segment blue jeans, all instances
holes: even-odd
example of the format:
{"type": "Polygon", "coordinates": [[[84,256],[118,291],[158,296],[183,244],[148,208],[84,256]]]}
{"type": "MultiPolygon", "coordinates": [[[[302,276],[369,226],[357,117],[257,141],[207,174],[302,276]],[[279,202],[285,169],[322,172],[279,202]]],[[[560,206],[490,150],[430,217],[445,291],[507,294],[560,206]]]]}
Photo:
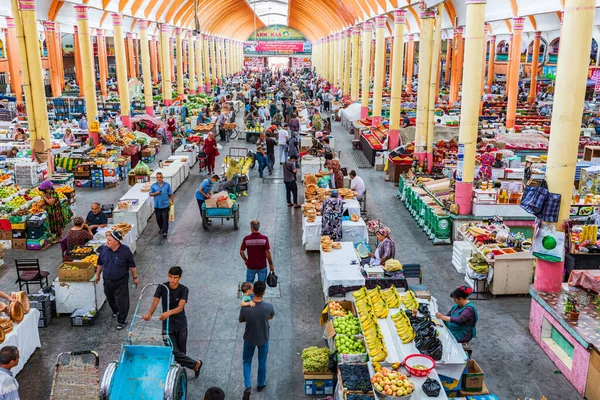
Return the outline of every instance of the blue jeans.
{"type": "Polygon", "coordinates": [[[268,272],[268,268],[266,267],[263,269],[259,270],[255,270],[247,268],[246,277],[246,281],[252,283],[254,283],[255,279],[255,277],[258,273],[258,281],[266,281],[267,276],[268,272]]]}
{"type": "Polygon", "coordinates": [[[266,382],[266,364],[269,344],[260,345],[258,346],[249,344],[244,340],[243,351],[243,365],[244,383],[245,387],[252,387],[251,381],[252,361],[256,346],[258,349],[258,367],[257,386],[265,386],[266,382]]]}
{"type": "Polygon", "coordinates": [[[287,144],[283,145],[280,144],[279,147],[279,155],[280,163],[282,163],[286,161],[287,159],[288,148],[287,144]]]}
{"type": "Polygon", "coordinates": [[[260,178],[264,177],[263,176],[263,172],[268,163],[268,158],[265,154],[265,156],[260,153],[257,153],[256,155],[256,159],[258,162],[258,170],[260,178]]]}

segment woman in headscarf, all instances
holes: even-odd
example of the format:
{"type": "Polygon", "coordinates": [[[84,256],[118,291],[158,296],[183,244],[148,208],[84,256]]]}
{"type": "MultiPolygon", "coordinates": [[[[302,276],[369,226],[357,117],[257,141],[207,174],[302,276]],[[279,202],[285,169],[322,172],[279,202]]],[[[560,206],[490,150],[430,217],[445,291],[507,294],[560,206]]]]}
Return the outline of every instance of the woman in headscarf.
{"type": "Polygon", "coordinates": [[[82,216],[76,216],[73,220],[74,225],[69,231],[66,236],[67,240],[67,248],[70,253],[75,247],[84,245],[94,237],[90,228],[85,221],[82,216]]]}
{"type": "Polygon", "coordinates": [[[167,120],[167,124],[166,131],[169,132],[170,132],[171,136],[174,136],[177,129],[177,125],[173,115],[171,114],[170,114],[167,120]]]}
{"type": "Polygon", "coordinates": [[[217,143],[214,137],[214,132],[209,132],[208,136],[204,142],[204,151],[206,154],[207,160],[206,160],[208,172],[209,175],[212,175],[214,173],[215,165],[215,158],[219,155],[217,147],[217,143]]]}
{"type": "Polygon", "coordinates": [[[334,241],[340,241],[342,237],[342,225],[343,205],[343,201],[338,198],[338,191],[334,189],[331,192],[331,197],[327,199],[323,202],[321,210],[322,220],[322,236],[329,236],[334,241]]]}
{"type": "Polygon", "coordinates": [[[68,215],[63,214],[58,193],[53,188],[52,181],[46,180],[40,184],[39,188],[42,192],[43,199],[45,203],[48,216],[48,221],[51,234],[52,232],[56,237],[54,242],[59,242],[62,236],[62,231],[67,222],[71,217],[72,215],[69,207],[66,208],[70,211],[67,211],[68,215]]]}
{"type": "Polygon", "coordinates": [[[476,337],[476,325],[478,321],[478,314],[474,305],[468,300],[468,296],[472,293],[471,287],[462,286],[453,291],[451,296],[455,304],[445,316],[438,312],[435,317],[445,322],[444,323],[459,343],[467,343],[476,337]]]}
{"type": "Polygon", "coordinates": [[[390,238],[391,230],[387,227],[383,227],[382,225],[376,233],[378,244],[375,253],[370,253],[369,256],[371,257],[370,264],[373,265],[379,265],[383,266],[387,260],[395,259],[395,255],[396,247],[395,242],[390,238]]]}
{"type": "Polygon", "coordinates": [[[323,123],[321,115],[318,108],[315,111],[315,112],[312,117],[312,124],[316,131],[322,131],[323,125],[323,123]]]}

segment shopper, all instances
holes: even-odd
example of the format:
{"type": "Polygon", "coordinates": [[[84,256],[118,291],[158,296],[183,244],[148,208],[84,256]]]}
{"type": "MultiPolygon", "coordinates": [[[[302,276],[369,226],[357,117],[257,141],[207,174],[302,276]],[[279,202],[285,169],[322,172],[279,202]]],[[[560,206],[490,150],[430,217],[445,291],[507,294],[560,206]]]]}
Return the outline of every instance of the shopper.
{"type": "Polygon", "coordinates": [[[219,154],[217,144],[214,138],[214,132],[209,132],[208,136],[204,142],[204,151],[206,155],[206,163],[209,176],[214,173],[215,167],[215,159],[219,154]]]}
{"type": "Polygon", "coordinates": [[[67,242],[67,248],[70,253],[74,248],[79,246],[83,246],[89,241],[93,239],[93,235],[90,227],[85,223],[84,219],[80,216],[76,216],[73,220],[74,225],[68,232],[66,236],[67,242]]]}
{"type": "Polygon", "coordinates": [[[258,274],[258,281],[265,281],[267,276],[267,263],[268,261],[270,271],[274,271],[274,267],[270,250],[270,246],[268,237],[259,233],[260,223],[257,219],[250,222],[251,234],[245,237],[242,242],[240,250],[240,255],[244,262],[247,268],[246,277],[246,282],[254,283],[255,278],[258,274]]]}
{"type": "Polygon", "coordinates": [[[93,202],[91,205],[91,209],[88,213],[86,217],[86,223],[90,228],[93,234],[96,234],[98,228],[106,228],[108,221],[108,217],[101,210],[101,205],[97,202],[93,202]]]}
{"type": "Polygon", "coordinates": [[[358,177],[355,170],[351,170],[349,174],[351,181],[350,185],[350,189],[356,192],[356,197],[358,201],[362,201],[364,194],[366,191],[366,186],[364,180],[360,177],[358,177]]]}
{"type": "Polygon", "coordinates": [[[330,111],[330,107],[331,95],[328,90],[322,95],[323,99],[323,109],[328,112],[330,111]]]}
{"type": "Polygon", "coordinates": [[[278,138],[279,154],[280,164],[283,164],[287,159],[288,142],[289,136],[288,131],[285,126],[282,126],[278,131],[278,138]]]}
{"type": "Polygon", "coordinates": [[[476,337],[476,325],[478,321],[478,314],[474,304],[468,300],[468,296],[472,293],[472,288],[465,286],[461,286],[452,292],[451,297],[455,303],[449,312],[445,316],[438,312],[436,314],[436,318],[442,320],[449,330],[459,343],[465,343],[469,342],[476,337]]]}
{"type": "Polygon", "coordinates": [[[272,136],[276,135],[273,133],[269,133],[266,137],[266,145],[267,151],[266,149],[267,159],[267,163],[268,167],[269,175],[273,175],[273,169],[275,161],[275,148],[277,145],[277,140],[272,136]]]}
{"type": "Polygon", "coordinates": [[[149,196],[154,197],[154,206],[156,219],[159,229],[159,234],[166,238],[168,233],[169,223],[169,210],[170,206],[174,201],[174,194],[170,184],[164,181],[163,174],[157,171],[156,176],[157,181],[151,185],[149,196]]]}
{"type": "Polygon", "coordinates": [[[95,283],[99,282],[101,272],[104,282],[104,292],[108,303],[112,311],[112,317],[117,317],[117,330],[123,329],[126,323],[130,304],[129,299],[129,271],[131,271],[133,281],[135,285],[139,285],[139,279],[133,255],[128,246],[121,244],[122,236],[119,231],[113,230],[107,236],[107,245],[99,247],[98,254],[98,264],[96,272],[95,283]]]}
{"type": "Polygon", "coordinates": [[[402,111],[400,114],[402,120],[400,128],[405,128],[410,127],[410,120],[407,115],[406,112],[402,111]]]}
{"type": "Polygon", "coordinates": [[[298,159],[299,153],[298,146],[299,148],[299,141],[297,136],[293,134],[289,138],[288,143],[288,147],[287,151],[288,153],[288,157],[296,156],[296,159],[298,159]]]}
{"type": "Polygon", "coordinates": [[[296,113],[293,113],[289,122],[290,132],[291,130],[292,134],[299,134],[300,128],[300,123],[296,113]]]}
{"type": "MultiPolygon", "coordinates": [[[[201,217],[203,216],[202,207],[206,199],[211,199],[212,185],[220,180],[218,175],[214,175],[209,178],[204,179],[199,186],[196,191],[196,197],[201,217]]],[[[210,219],[209,222],[210,224],[210,219]]]]}
{"type": "Polygon", "coordinates": [[[187,355],[187,342],[188,332],[187,319],[185,313],[185,305],[188,300],[189,289],[180,283],[182,275],[182,268],[178,266],[172,266],[168,272],[168,281],[163,284],[158,286],[155,292],[153,301],[148,312],[143,316],[143,320],[150,321],[160,301],[162,302],[162,308],[163,312],[159,318],[163,323],[163,331],[168,332],[173,348],[173,354],[177,363],[184,367],[194,370],[195,377],[199,376],[202,365],[202,360],[194,360],[187,355]]]}
{"type": "Polygon", "coordinates": [[[18,365],[20,358],[19,349],[15,346],[9,345],[0,349],[0,400],[19,400],[20,398],[18,393],[19,385],[11,370],[18,365]]]}
{"type": "Polygon", "coordinates": [[[297,176],[297,171],[296,167],[297,157],[296,155],[292,155],[289,160],[286,161],[283,166],[283,172],[284,182],[286,189],[286,199],[289,207],[299,208],[298,199],[297,176]],[[292,201],[292,195],[293,197],[293,204],[292,201]]]}
{"type": "Polygon", "coordinates": [[[266,140],[266,136],[264,132],[259,134],[259,138],[256,143],[256,160],[258,163],[258,167],[259,177],[263,179],[263,172],[268,163],[268,157],[266,151],[267,151],[266,140]]]}
{"type": "Polygon", "coordinates": [[[67,223],[71,219],[72,213],[70,207],[67,207],[67,212],[63,212],[63,208],[57,193],[53,188],[53,182],[46,180],[39,185],[39,190],[42,191],[42,197],[46,206],[46,213],[47,211],[50,232],[55,235],[54,243],[58,242],[61,240],[63,229],[67,223]]]}
{"type": "Polygon", "coordinates": [[[239,316],[239,323],[245,323],[243,353],[243,365],[244,383],[245,387],[243,399],[248,400],[252,391],[251,376],[253,356],[256,348],[258,348],[258,364],[257,391],[262,392],[266,386],[266,363],[268,354],[269,340],[269,322],[275,315],[274,308],[271,304],[262,301],[266,288],[265,282],[259,281],[254,286],[254,307],[242,307],[239,316]]]}
{"type": "Polygon", "coordinates": [[[319,108],[316,108],[314,113],[312,117],[312,124],[316,131],[322,131],[323,127],[323,123],[319,108]]]}
{"type": "Polygon", "coordinates": [[[322,236],[329,236],[334,241],[340,241],[342,237],[342,225],[343,201],[338,198],[338,191],[334,189],[331,193],[330,197],[323,202],[321,210],[322,222],[322,236]]]}

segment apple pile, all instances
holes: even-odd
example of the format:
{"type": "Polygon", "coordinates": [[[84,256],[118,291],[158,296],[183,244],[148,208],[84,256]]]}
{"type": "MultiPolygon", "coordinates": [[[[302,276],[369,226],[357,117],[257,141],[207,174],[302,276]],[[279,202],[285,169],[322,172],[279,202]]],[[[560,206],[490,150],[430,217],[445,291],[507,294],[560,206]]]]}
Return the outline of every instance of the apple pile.
{"type": "Polygon", "coordinates": [[[330,301],[329,304],[329,312],[332,317],[345,317],[347,314],[347,312],[342,306],[339,302],[334,301],[330,301]]]}
{"type": "Polygon", "coordinates": [[[415,388],[413,383],[404,375],[398,372],[396,372],[387,368],[383,368],[371,378],[371,382],[377,392],[390,396],[398,396],[396,397],[406,396],[412,393],[415,388]]]}

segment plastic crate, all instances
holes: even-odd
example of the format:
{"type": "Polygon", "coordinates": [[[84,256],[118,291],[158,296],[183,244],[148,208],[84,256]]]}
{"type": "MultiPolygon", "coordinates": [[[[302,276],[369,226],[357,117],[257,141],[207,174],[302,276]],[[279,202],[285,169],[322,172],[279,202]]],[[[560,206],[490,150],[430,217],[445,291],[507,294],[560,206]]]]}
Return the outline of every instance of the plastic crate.
{"type": "Polygon", "coordinates": [[[41,311],[42,312],[46,309],[51,307],[51,300],[50,295],[44,294],[30,294],[28,296],[30,303],[30,308],[35,308],[41,311]]]}
{"type": "Polygon", "coordinates": [[[76,316],[78,317],[71,317],[71,325],[74,326],[93,326],[97,317],[98,316],[88,317],[76,316]]]}
{"type": "Polygon", "coordinates": [[[40,315],[40,317],[38,321],[38,328],[45,328],[49,326],[52,320],[52,315],[50,312],[48,315],[44,316],[40,315]]]}

